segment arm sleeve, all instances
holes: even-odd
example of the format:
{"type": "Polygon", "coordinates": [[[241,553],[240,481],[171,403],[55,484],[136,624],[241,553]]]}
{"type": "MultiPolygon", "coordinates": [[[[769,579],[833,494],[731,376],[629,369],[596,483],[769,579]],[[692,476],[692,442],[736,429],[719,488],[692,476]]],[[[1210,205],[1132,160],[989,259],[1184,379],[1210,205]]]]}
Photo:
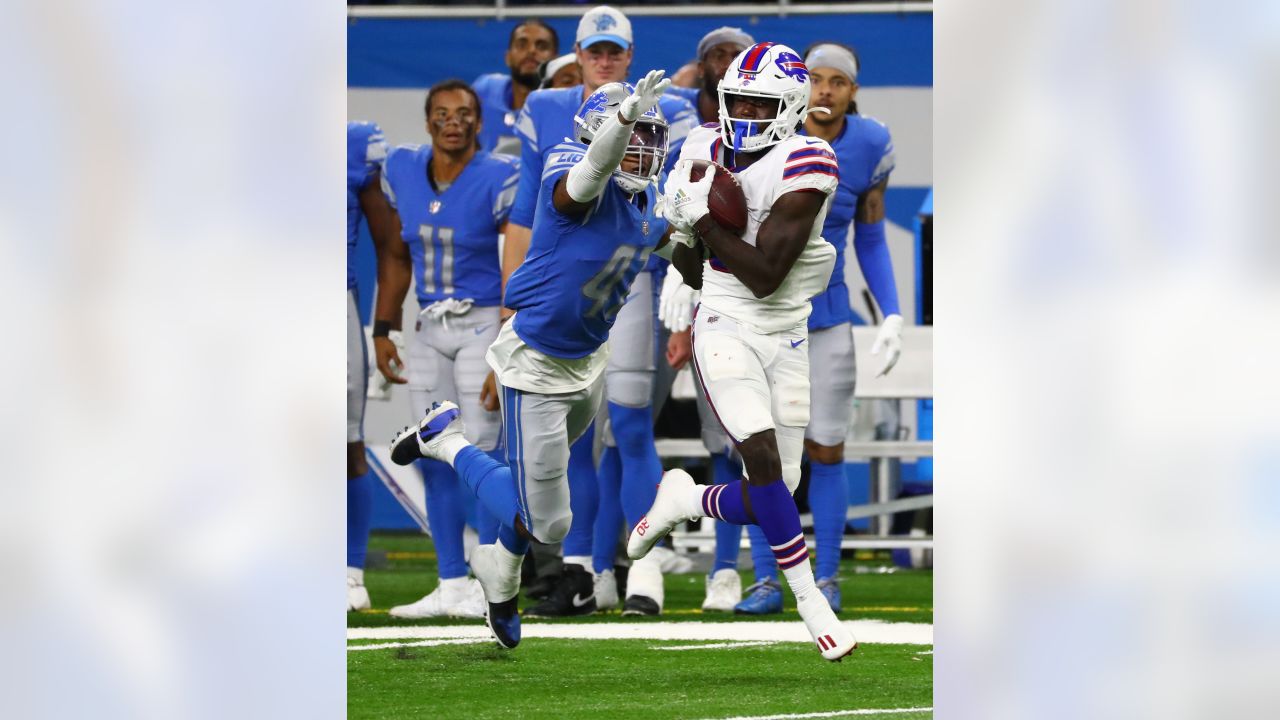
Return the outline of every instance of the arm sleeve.
{"type": "Polygon", "coordinates": [[[536,128],[530,111],[530,104],[527,103],[518,116],[515,128],[521,144],[520,169],[517,189],[509,218],[510,222],[525,227],[532,227],[542,172],[542,158],[538,145],[536,128]]]}
{"type": "Polygon", "coordinates": [[[632,132],[633,124],[624,124],[620,122],[616,113],[612,113],[600,126],[582,158],[576,162],[569,171],[566,180],[566,189],[573,200],[582,203],[597,197],[608,183],[613,171],[617,169],[622,159],[632,132]]]}
{"type": "Polygon", "coordinates": [[[900,313],[899,299],[893,270],[893,266],[886,239],[885,222],[883,220],[873,223],[855,223],[853,244],[862,274],[878,306],[885,317],[900,313]]]}

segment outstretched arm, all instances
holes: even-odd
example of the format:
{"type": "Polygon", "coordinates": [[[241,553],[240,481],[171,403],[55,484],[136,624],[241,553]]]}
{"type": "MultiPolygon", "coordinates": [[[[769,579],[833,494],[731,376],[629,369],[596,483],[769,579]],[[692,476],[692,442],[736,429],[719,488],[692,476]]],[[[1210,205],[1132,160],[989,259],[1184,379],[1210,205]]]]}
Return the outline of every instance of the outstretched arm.
{"type": "Polygon", "coordinates": [[[611,175],[618,167],[625,153],[635,122],[656,105],[663,92],[670,84],[670,80],[664,80],[662,69],[649,72],[636,86],[635,92],[620,103],[617,112],[608,116],[596,131],[584,156],[555,184],[553,202],[557,211],[567,215],[579,215],[585,213],[605,187],[611,175]]]}

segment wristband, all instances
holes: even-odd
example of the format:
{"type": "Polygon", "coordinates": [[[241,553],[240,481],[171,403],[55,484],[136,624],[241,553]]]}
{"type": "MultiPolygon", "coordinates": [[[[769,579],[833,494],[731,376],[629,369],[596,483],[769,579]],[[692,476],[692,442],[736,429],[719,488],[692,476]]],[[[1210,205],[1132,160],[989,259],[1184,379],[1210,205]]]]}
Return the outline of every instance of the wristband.
{"type": "Polygon", "coordinates": [[[387,320],[375,320],[373,324],[372,337],[388,337],[391,329],[391,321],[387,320]]]}

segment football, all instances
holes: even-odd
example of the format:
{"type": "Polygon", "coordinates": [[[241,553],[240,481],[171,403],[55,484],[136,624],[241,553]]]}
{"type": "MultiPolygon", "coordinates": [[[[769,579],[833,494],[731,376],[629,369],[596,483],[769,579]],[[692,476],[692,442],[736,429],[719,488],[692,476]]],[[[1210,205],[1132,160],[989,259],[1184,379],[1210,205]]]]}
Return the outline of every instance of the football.
{"type": "MultiPolygon", "coordinates": [[[[717,169],[708,198],[708,207],[710,214],[717,224],[738,237],[742,237],[747,228],[748,213],[745,195],[735,175],[725,167],[715,163],[717,169]]],[[[689,180],[696,182],[704,177],[707,167],[715,164],[704,160],[693,160],[689,180]]]]}

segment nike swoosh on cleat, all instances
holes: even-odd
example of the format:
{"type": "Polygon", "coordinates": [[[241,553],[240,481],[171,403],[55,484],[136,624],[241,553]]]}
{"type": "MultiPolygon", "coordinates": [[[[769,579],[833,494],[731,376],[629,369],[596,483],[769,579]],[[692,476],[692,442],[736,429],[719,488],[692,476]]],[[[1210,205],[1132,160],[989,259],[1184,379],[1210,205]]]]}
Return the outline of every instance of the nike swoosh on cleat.
{"type": "Polygon", "coordinates": [[[793,349],[796,348],[806,340],[804,339],[800,339],[802,340],[795,341],[791,341],[791,346],[793,349]]]}
{"type": "Polygon", "coordinates": [[[582,607],[593,600],[594,595],[589,595],[583,600],[580,593],[576,593],[572,601],[574,607],[582,607]]]}

